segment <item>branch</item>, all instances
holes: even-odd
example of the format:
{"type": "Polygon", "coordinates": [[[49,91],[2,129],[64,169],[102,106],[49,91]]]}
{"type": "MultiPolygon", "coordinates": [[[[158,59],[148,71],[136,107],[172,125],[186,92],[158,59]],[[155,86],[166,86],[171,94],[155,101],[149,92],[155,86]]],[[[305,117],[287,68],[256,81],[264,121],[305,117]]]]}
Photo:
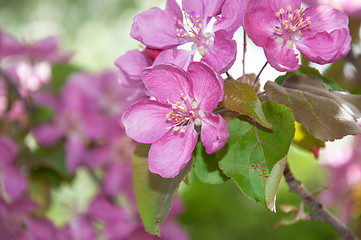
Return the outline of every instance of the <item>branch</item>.
{"type": "Polygon", "coordinates": [[[16,85],[9,75],[4,71],[1,68],[0,71],[0,77],[2,77],[8,84],[12,90],[15,94],[18,99],[22,101],[24,105],[27,112],[32,116],[35,114],[34,110],[29,103],[20,93],[16,85]]]}
{"type": "Polygon", "coordinates": [[[304,186],[301,182],[294,177],[289,168],[287,163],[284,172],[284,174],[286,181],[289,186],[289,191],[298,194],[302,199],[304,203],[306,203],[313,212],[311,215],[311,220],[322,221],[326,222],[330,225],[342,235],[345,239],[350,240],[358,240],[355,234],[344,224],[337,218],[331,214],[329,210],[324,207],[323,204],[318,201],[304,186]]]}

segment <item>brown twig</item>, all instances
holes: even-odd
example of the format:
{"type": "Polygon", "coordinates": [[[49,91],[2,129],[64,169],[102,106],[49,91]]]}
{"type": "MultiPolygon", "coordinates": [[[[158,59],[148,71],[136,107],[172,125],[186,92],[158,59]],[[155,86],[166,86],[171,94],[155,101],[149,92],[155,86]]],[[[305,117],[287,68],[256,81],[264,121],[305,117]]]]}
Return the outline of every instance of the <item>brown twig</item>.
{"type": "Polygon", "coordinates": [[[243,41],[244,39],[243,52],[243,58],[242,62],[243,66],[243,71],[242,82],[244,82],[245,84],[246,80],[245,67],[245,59],[247,48],[247,35],[245,31],[244,32],[244,36],[243,41]]]}
{"type": "Polygon", "coordinates": [[[330,213],[328,209],[325,208],[323,204],[318,201],[304,186],[301,182],[294,177],[289,168],[287,163],[284,171],[284,175],[287,183],[289,187],[289,191],[298,194],[302,199],[304,203],[306,203],[313,212],[310,214],[311,220],[320,221],[324,221],[330,225],[342,235],[345,239],[350,240],[358,240],[355,234],[344,224],[340,220],[330,213]]]}
{"type": "Polygon", "coordinates": [[[28,101],[21,95],[16,85],[9,75],[1,69],[0,70],[0,77],[2,77],[7,83],[15,94],[18,99],[22,101],[24,105],[26,110],[30,115],[34,115],[35,114],[34,110],[30,105],[28,101]]]}
{"type": "Polygon", "coordinates": [[[259,81],[261,73],[262,73],[266,66],[267,66],[268,62],[266,62],[258,74],[252,85],[253,89],[255,87],[257,82],[259,81]]]}

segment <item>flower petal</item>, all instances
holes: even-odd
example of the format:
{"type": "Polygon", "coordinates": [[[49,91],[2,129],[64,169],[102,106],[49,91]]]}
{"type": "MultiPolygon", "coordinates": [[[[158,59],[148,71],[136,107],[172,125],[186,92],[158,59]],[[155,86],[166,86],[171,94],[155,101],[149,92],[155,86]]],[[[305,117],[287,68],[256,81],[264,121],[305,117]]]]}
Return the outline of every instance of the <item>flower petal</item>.
{"type": "Polygon", "coordinates": [[[158,56],[155,60],[153,66],[166,63],[173,64],[183,69],[183,70],[187,70],[189,65],[192,61],[194,55],[192,51],[189,51],[181,49],[167,49],[169,50],[165,50],[161,53],[158,56]]]}
{"type": "Polygon", "coordinates": [[[199,15],[201,20],[205,21],[204,25],[209,21],[211,17],[215,17],[221,13],[221,8],[225,0],[182,0],[182,7],[185,12],[195,17],[199,15]]]}
{"type": "Polygon", "coordinates": [[[142,99],[137,102],[128,108],[124,113],[122,117],[122,121],[125,127],[126,133],[128,136],[138,142],[147,143],[152,143],[157,141],[168,131],[167,127],[171,126],[171,124],[166,122],[167,120],[166,116],[171,110],[170,106],[163,104],[153,100],[142,99]]]}
{"type": "Polygon", "coordinates": [[[279,23],[274,15],[277,13],[271,10],[267,0],[251,0],[253,1],[248,1],[244,15],[244,28],[248,36],[255,44],[255,45],[263,47],[268,38],[273,36],[274,32],[274,27],[279,23]]]}
{"type": "Polygon", "coordinates": [[[170,130],[159,140],[157,142],[153,143],[150,149],[148,158],[149,164],[149,170],[154,173],[158,174],[164,178],[172,178],[178,175],[180,171],[184,168],[191,158],[192,157],[192,153],[196,144],[198,136],[194,129],[194,125],[193,123],[188,126],[187,130],[183,133],[177,132],[170,130]]]}
{"type": "Polygon", "coordinates": [[[237,52],[237,44],[225,30],[220,30],[214,33],[214,42],[211,44],[207,44],[204,58],[201,60],[213,67],[216,71],[220,73],[224,73],[229,70],[235,61],[237,52]]]}
{"type": "Polygon", "coordinates": [[[315,6],[305,9],[305,17],[310,17],[311,25],[307,27],[308,31],[302,31],[303,36],[311,37],[319,32],[324,32],[324,31],[329,33],[335,30],[342,29],[348,29],[349,20],[346,14],[336,9],[332,8],[328,6],[315,6]]]}
{"type": "Polygon", "coordinates": [[[48,124],[43,124],[36,127],[31,131],[32,134],[40,145],[45,146],[51,146],[55,144],[63,135],[63,131],[61,130],[56,126],[50,123],[46,123],[48,124]]]}
{"type": "Polygon", "coordinates": [[[313,62],[320,64],[324,64],[328,63],[335,62],[343,58],[347,55],[351,48],[351,37],[346,29],[342,29],[340,30],[336,30],[330,33],[324,32],[317,33],[314,37],[311,38],[305,37],[295,42],[298,49],[307,59],[313,62]]]}
{"type": "Polygon", "coordinates": [[[13,141],[6,137],[2,136],[0,136],[0,163],[7,164],[12,164],[15,160],[16,154],[17,156],[18,151],[17,147],[13,141]]]}
{"type": "Polygon", "coordinates": [[[189,76],[192,81],[193,85],[193,90],[194,98],[198,101],[198,106],[206,112],[212,112],[217,106],[219,102],[223,100],[223,84],[224,86],[223,80],[219,74],[215,72],[212,68],[205,64],[200,62],[194,62],[188,67],[189,76]]]}
{"type": "Polygon", "coordinates": [[[172,12],[177,19],[182,20],[183,18],[183,17],[182,11],[179,5],[176,0],[167,0],[166,6],[166,10],[172,12]]]}
{"type": "Polygon", "coordinates": [[[180,101],[181,93],[188,97],[191,92],[192,88],[189,78],[184,70],[176,66],[168,64],[160,64],[147,69],[143,70],[142,74],[142,78],[145,85],[148,90],[157,100],[161,102],[166,103],[168,98],[172,103],[180,101]]]}
{"type": "Polygon", "coordinates": [[[152,8],[135,16],[134,19],[131,30],[131,36],[135,39],[143,43],[148,47],[158,49],[165,49],[177,46],[184,43],[185,39],[177,36],[178,23],[173,13],[169,11],[165,11],[158,8],[152,8]]]}
{"type": "Polygon", "coordinates": [[[286,42],[284,42],[280,43],[278,40],[270,38],[265,44],[264,49],[265,54],[270,65],[279,71],[288,71],[290,72],[298,70],[299,66],[299,61],[297,57],[297,54],[295,54],[294,49],[288,46],[287,46],[286,42]]]}
{"type": "Polygon", "coordinates": [[[218,17],[213,29],[215,31],[223,29],[227,31],[230,36],[234,36],[233,35],[243,24],[243,20],[245,8],[248,0],[226,0],[222,8],[222,10],[221,17],[218,17]]]}
{"type": "Polygon", "coordinates": [[[6,194],[10,196],[12,200],[15,200],[19,198],[22,194],[26,188],[27,184],[26,180],[21,174],[19,170],[14,167],[16,166],[9,165],[4,167],[2,172],[2,176],[0,176],[0,180],[3,184],[5,189],[6,194]]]}
{"type": "Polygon", "coordinates": [[[74,173],[76,169],[81,163],[83,160],[85,153],[85,147],[83,142],[79,137],[74,134],[72,134],[67,140],[66,145],[65,143],[66,159],[66,164],[68,168],[71,173],[74,173]]]}
{"type": "Polygon", "coordinates": [[[264,0],[262,1],[267,1],[270,7],[270,11],[271,9],[274,13],[275,15],[282,7],[285,11],[289,5],[292,9],[292,12],[297,9],[300,9],[301,5],[301,0],[264,0]]]}
{"type": "Polygon", "coordinates": [[[227,142],[229,136],[228,125],[226,121],[219,115],[217,114],[210,113],[205,115],[205,117],[201,119],[202,123],[201,130],[201,141],[202,143],[205,147],[208,154],[214,153],[220,150],[227,142]]]}
{"type": "Polygon", "coordinates": [[[138,86],[143,84],[141,80],[141,71],[145,68],[151,66],[152,63],[150,59],[146,56],[144,52],[141,52],[137,50],[132,50],[127,52],[123,55],[116,59],[115,64],[117,66],[124,76],[125,77],[120,79],[125,79],[125,80],[123,84],[130,86],[138,86]]]}

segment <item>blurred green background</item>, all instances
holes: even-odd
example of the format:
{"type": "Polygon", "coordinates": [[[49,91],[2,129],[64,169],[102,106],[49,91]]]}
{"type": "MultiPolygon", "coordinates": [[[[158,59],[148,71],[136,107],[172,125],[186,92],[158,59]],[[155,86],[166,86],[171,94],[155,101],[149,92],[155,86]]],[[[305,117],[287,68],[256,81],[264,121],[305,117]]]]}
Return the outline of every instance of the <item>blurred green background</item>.
{"type": "MultiPolygon", "coordinates": [[[[134,15],[153,6],[164,7],[165,1],[159,0],[29,0],[0,0],[0,28],[26,41],[53,35],[59,36],[62,40],[62,48],[75,53],[73,61],[77,65],[90,71],[97,71],[107,68],[114,68],[113,61],[128,50],[140,47],[139,43],[129,36],[131,24],[134,15]]],[[[332,228],[323,223],[302,221],[289,226],[282,226],[276,229],[272,227],[283,219],[291,219],[293,214],[285,214],[280,211],[273,213],[245,197],[231,180],[224,185],[207,185],[202,183],[191,173],[188,186],[183,184],[180,190],[183,199],[186,205],[186,210],[180,220],[194,240],[233,239],[275,239],[279,240],[298,239],[337,239],[338,235],[332,228]]],[[[316,191],[325,187],[322,182],[325,174],[312,155],[292,148],[289,157],[291,168],[297,178],[303,181],[310,191],[316,191]]],[[[300,198],[294,194],[288,192],[287,186],[282,179],[279,193],[277,197],[277,204],[292,204],[299,207],[300,198]]]]}

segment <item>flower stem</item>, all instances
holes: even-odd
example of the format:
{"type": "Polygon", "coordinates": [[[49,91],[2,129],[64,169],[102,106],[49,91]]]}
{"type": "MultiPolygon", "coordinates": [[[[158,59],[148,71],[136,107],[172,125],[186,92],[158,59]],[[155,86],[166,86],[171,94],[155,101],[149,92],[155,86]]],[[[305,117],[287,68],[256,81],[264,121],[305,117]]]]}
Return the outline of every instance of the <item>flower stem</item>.
{"type": "Polygon", "coordinates": [[[252,86],[254,88],[256,84],[259,80],[261,74],[265,68],[267,66],[268,62],[266,62],[258,74],[253,83],[252,86]]]}
{"type": "Polygon", "coordinates": [[[34,110],[30,105],[28,101],[21,95],[16,85],[9,75],[1,69],[0,70],[0,77],[2,77],[8,84],[12,90],[15,94],[18,99],[22,101],[24,105],[27,112],[32,116],[35,114],[34,110]]]}
{"type": "Polygon", "coordinates": [[[347,240],[358,240],[357,236],[343,223],[340,220],[330,213],[330,211],[324,207],[324,205],[317,200],[305,187],[301,182],[294,177],[289,168],[287,163],[284,171],[284,175],[287,183],[289,187],[289,191],[298,194],[302,199],[304,203],[306,203],[313,212],[310,216],[311,216],[311,220],[320,221],[324,221],[330,225],[336,230],[347,240]]]}
{"type": "Polygon", "coordinates": [[[246,82],[245,67],[245,59],[247,47],[247,35],[245,31],[244,30],[244,35],[243,42],[244,40],[243,51],[243,58],[242,62],[243,66],[243,71],[242,82],[246,83],[244,82],[246,82]]]}

